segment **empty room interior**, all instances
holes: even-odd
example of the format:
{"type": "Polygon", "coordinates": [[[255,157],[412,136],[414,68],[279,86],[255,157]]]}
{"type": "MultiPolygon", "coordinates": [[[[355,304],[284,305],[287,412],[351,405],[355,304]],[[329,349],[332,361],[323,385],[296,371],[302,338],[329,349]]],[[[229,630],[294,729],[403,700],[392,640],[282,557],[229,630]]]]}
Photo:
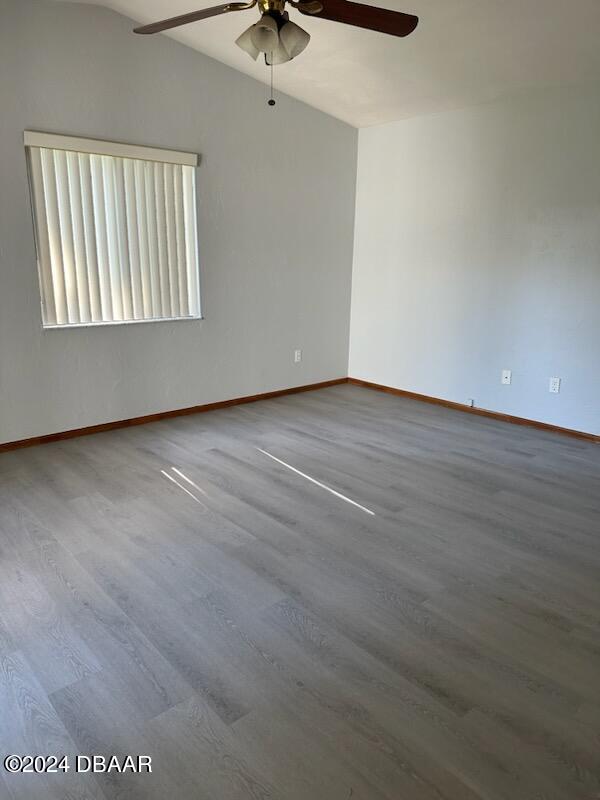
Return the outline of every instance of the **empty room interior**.
{"type": "Polygon", "coordinates": [[[594,800],[600,797],[600,5],[597,0],[245,0],[212,6],[199,0],[0,0],[0,800],[594,800]]]}

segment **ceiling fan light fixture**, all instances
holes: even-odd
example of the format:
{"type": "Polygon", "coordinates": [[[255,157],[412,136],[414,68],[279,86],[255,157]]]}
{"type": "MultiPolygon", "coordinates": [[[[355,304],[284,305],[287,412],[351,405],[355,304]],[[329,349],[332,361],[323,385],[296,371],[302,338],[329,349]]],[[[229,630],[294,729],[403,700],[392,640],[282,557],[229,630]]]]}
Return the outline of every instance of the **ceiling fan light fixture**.
{"type": "Polygon", "coordinates": [[[273,17],[268,14],[263,14],[260,21],[251,27],[251,40],[256,49],[260,52],[269,53],[276,50],[279,46],[279,31],[277,22],[273,17]]]}
{"type": "Polygon", "coordinates": [[[294,58],[304,51],[310,40],[310,34],[293,22],[288,21],[282,27],[279,34],[280,40],[290,59],[294,58]]]}
{"type": "Polygon", "coordinates": [[[254,25],[245,30],[235,41],[235,44],[248,54],[253,60],[257,59],[260,52],[253,42],[252,37],[254,25]]]}
{"type": "Polygon", "coordinates": [[[271,51],[265,53],[265,61],[267,65],[278,65],[289,62],[292,58],[287,51],[280,40],[276,47],[271,51]]]}

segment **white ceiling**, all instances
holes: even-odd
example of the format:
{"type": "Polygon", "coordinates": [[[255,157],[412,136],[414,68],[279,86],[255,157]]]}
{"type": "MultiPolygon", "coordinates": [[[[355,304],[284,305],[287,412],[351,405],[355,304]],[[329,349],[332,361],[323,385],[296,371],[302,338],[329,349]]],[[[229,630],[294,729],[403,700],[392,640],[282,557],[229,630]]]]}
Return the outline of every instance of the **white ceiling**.
{"type": "MultiPolygon", "coordinates": [[[[305,16],[290,7],[290,18],[310,32],[312,38],[307,50],[292,62],[275,68],[275,87],[315,107],[359,127],[481,103],[530,88],[600,82],[600,0],[379,0],[379,5],[420,15],[420,26],[405,40],[305,16]]],[[[173,38],[264,82],[268,78],[266,65],[254,62],[233,43],[236,37],[259,17],[256,8],[191,24],[169,33],[173,38]]],[[[218,4],[219,0],[104,0],[102,4],[144,23],[218,4]]]]}

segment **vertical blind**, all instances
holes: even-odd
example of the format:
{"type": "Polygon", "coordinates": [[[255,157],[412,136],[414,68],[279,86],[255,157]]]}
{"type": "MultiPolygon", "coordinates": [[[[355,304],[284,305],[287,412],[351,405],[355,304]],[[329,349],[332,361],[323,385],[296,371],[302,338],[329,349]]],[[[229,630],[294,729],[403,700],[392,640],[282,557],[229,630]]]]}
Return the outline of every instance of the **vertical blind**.
{"type": "MultiPolygon", "coordinates": [[[[27,145],[38,256],[43,324],[48,327],[200,317],[198,274],[195,171],[191,163],[176,163],[158,160],[171,151],[151,151],[152,159],[143,158],[146,148],[128,148],[124,156],[67,149],[61,138],[37,134],[25,140],[27,145]],[[56,139],[60,147],[34,146],[41,142],[53,144],[56,139]]],[[[70,139],[74,147],[102,150],[104,144],[70,139]]],[[[106,153],[112,153],[118,146],[106,143],[106,153]]]]}

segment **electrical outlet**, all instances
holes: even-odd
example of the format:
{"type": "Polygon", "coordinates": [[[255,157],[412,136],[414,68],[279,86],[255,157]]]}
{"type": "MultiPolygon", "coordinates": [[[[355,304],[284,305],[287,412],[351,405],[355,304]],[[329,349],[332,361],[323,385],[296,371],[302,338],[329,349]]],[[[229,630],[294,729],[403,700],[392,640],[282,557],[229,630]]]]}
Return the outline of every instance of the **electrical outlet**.
{"type": "Polygon", "coordinates": [[[561,377],[551,377],[549,380],[549,393],[559,393],[561,384],[561,377]]]}
{"type": "Polygon", "coordinates": [[[501,379],[501,383],[504,385],[510,385],[512,382],[512,371],[508,369],[506,369],[502,371],[501,379]]]}
{"type": "Polygon", "coordinates": [[[297,348],[294,352],[294,363],[300,363],[302,360],[302,350],[297,348]]]}

